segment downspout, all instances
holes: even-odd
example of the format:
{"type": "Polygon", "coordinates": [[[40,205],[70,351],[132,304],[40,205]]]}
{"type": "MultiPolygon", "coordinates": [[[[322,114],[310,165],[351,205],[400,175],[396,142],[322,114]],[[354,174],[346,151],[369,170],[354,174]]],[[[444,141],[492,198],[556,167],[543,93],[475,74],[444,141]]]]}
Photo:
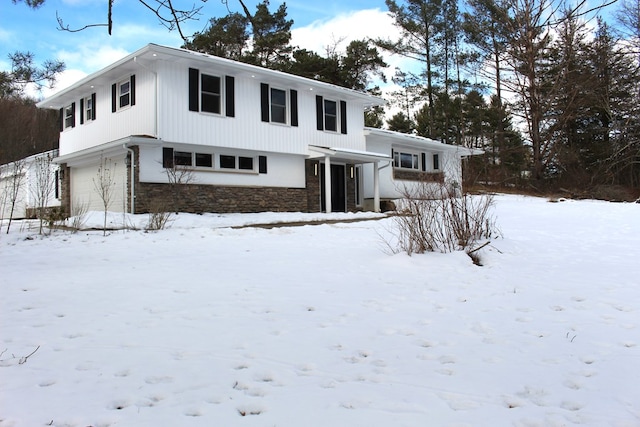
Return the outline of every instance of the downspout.
{"type": "Polygon", "coordinates": [[[135,214],[135,157],[135,153],[132,149],[127,146],[127,143],[124,143],[123,146],[130,154],[131,158],[130,165],[131,169],[130,176],[130,182],[131,204],[131,214],[135,214]]]}

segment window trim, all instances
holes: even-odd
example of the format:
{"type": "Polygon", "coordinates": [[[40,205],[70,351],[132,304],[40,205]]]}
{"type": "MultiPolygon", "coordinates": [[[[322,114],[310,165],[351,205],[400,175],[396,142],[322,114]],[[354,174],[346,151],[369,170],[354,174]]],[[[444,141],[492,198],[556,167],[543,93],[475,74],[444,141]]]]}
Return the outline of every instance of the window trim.
{"type": "Polygon", "coordinates": [[[75,127],[75,102],[72,103],[64,107],[63,112],[64,116],[63,117],[63,130],[71,129],[75,127]]]}

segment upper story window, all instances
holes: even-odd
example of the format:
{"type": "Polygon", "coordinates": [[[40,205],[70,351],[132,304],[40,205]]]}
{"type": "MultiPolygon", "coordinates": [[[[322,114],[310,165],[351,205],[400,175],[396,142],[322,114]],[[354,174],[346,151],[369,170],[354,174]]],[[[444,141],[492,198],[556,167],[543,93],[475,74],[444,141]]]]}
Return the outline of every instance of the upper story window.
{"type": "Polygon", "coordinates": [[[80,100],[80,124],[84,124],[86,122],[92,121],[96,119],[96,111],[95,113],[96,105],[96,94],[94,93],[90,96],[84,98],[80,100]]]}
{"type": "Polygon", "coordinates": [[[280,89],[272,88],[270,90],[270,109],[271,113],[270,120],[272,122],[287,124],[286,105],[287,105],[286,100],[286,91],[280,89]]]}
{"type": "Polygon", "coordinates": [[[119,82],[112,85],[112,113],[128,107],[135,105],[135,75],[131,75],[128,79],[119,82]]]}
{"type": "Polygon", "coordinates": [[[220,77],[203,74],[201,76],[201,111],[217,114],[221,114],[221,81],[220,77]]]}
{"type": "Polygon", "coordinates": [[[75,103],[73,103],[64,108],[64,129],[73,128],[75,125],[75,103]]]}
{"type": "Polygon", "coordinates": [[[298,126],[298,111],[297,90],[285,90],[280,88],[272,87],[265,83],[261,83],[261,120],[264,122],[270,122],[274,123],[287,124],[291,126],[298,126]]]}
{"type": "Polygon", "coordinates": [[[347,134],[347,105],[345,101],[337,101],[326,99],[319,95],[316,95],[316,108],[317,130],[322,130],[334,132],[339,132],[342,134],[347,134]]]}
{"type": "Polygon", "coordinates": [[[330,131],[337,131],[338,116],[337,115],[337,105],[336,101],[324,99],[324,125],[325,123],[324,129],[330,131]]]}
{"type": "Polygon", "coordinates": [[[189,68],[189,74],[188,101],[189,111],[210,113],[230,117],[235,117],[235,79],[232,75],[223,77],[205,73],[201,73],[199,69],[189,68]]]}
{"type": "Polygon", "coordinates": [[[436,170],[440,170],[440,161],[439,154],[433,154],[433,169],[436,170]]]}

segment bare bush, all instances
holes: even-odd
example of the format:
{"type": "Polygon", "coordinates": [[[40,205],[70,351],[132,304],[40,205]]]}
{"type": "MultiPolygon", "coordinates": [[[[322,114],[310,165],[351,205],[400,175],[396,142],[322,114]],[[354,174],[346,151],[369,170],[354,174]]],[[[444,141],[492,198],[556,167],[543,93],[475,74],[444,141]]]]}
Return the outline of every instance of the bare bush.
{"type": "Polygon", "coordinates": [[[94,187],[102,203],[104,210],[104,214],[103,235],[106,235],[106,229],[108,210],[111,202],[115,195],[115,189],[116,171],[117,164],[112,162],[111,159],[105,158],[101,156],[96,178],[93,178],[94,187]]]}
{"type": "Polygon", "coordinates": [[[163,230],[167,226],[171,219],[172,213],[167,210],[163,203],[158,202],[152,207],[149,213],[149,219],[145,229],[149,231],[154,231],[163,230]]]}
{"type": "Polygon", "coordinates": [[[71,229],[75,232],[83,228],[85,224],[89,206],[89,203],[78,200],[75,200],[72,206],[70,216],[68,220],[68,224],[71,229]]]}
{"type": "Polygon", "coordinates": [[[398,202],[396,210],[396,251],[404,251],[408,254],[430,252],[450,252],[464,249],[470,256],[476,252],[479,247],[498,234],[497,228],[491,210],[494,198],[490,195],[477,195],[459,194],[459,190],[452,185],[421,182],[411,186],[405,186],[402,199],[398,202]]]}

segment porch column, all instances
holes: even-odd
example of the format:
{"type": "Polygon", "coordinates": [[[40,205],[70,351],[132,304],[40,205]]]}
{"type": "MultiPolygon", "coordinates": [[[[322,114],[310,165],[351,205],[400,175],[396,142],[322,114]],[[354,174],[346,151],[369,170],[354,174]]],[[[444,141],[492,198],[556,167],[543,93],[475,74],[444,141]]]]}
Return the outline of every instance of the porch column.
{"type": "Polygon", "coordinates": [[[332,213],[331,198],[331,168],[330,157],[327,153],[325,156],[325,205],[326,213],[332,213]]]}
{"type": "Polygon", "coordinates": [[[380,212],[380,200],[379,177],[379,164],[378,160],[373,162],[374,170],[374,212],[380,212]]]}

